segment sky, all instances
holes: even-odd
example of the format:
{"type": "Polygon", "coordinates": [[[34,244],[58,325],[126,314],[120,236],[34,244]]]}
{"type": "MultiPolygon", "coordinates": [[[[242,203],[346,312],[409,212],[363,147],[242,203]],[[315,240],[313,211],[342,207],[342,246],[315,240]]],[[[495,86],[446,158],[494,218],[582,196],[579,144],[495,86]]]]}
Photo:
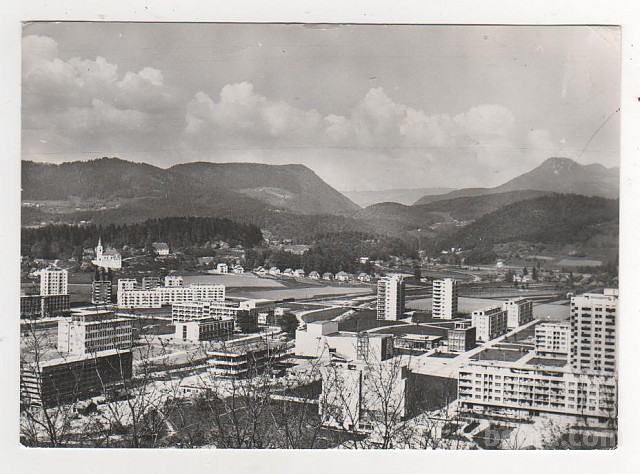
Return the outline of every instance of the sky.
{"type": "Polygon", "coordinates": [[[434,187],[495,186],[529,170],[551,156],[564,156],[580,162],[619,166],[620,33],[618,28],[579,26],[451,26],[146,23],[39,23],[24,24],[22,46],[22,159],[56,163],[109,156],[166,167],[189,161],[285,163],[301,163],[311,168],[330,185],[342,191],[434,187]]]}

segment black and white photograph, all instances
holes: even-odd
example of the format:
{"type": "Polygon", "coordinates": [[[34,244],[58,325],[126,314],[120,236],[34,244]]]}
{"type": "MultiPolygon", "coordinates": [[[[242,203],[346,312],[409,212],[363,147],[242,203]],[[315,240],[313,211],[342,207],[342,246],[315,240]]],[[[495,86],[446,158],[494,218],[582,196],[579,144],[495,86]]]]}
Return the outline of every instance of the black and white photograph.
{"type": "Polygon", "coordinates": [[[549,25],[62,21],[25,21],[21,28],[20,314],[4,314],[20,324],[19,378],[12,390],[20,398],[18,444],[31,448],[168,448],[234,450],[615,450],[618,446],[619,288],[622,28],[614,25],[549,25]]]}

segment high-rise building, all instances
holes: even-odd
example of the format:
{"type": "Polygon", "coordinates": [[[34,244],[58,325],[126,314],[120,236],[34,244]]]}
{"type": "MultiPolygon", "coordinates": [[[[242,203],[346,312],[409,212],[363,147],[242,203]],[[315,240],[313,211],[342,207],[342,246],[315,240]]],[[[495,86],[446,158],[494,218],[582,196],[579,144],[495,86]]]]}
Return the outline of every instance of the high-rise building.
{"type": "Polygon", "coordinates": [[[449,278],[444,278],[446,279],[434,280],[433,283],[432,314],[433,318],[448,319],[452,319],[456,317],[458,310],[458,289],[456,280],[449,278]]]}
{"type": "Polygon", "coordinates": [[[92,291],[91,298],[92,304],[99,305],[109,305],[112,301],[112,277],[110,269],[106,270],[101,267],[96,269],[94,279],[92,282],[92,291]]]}
{"type": "Polygon", "coordinates": [[[165,276],[164,285],[166,287],[182,287],[183,285],[183,278],[182,276],[172,275],[167,275],[169,276],[165,276]]]}
{"type": "Polygon", "coordinates": [[[161,281],[160,277],[152,276],[147,276],[142,278],[141,285],[141,289],[144,290],[152,290],[161,286],[161,281]]]}
{"type": "Polygon", "coordinates": [[[402,315],[404,311],[405,297],[405,286],[402,275],[394,274],[379,279],[377,286],[377,320],[398,320],[402,315]]]}
{"type": "Polygon", "coordinates": [[[618,289],[605,289],[603,294],[588,293],[572,297],[570,322],[571,326],[571,348],[569,360],[573,370],[580,373],[605,374],[614,375],[616,371],[616,323],[618,303],[618,289]]]}
{"type": "Polygon", "coordinates": [[[68,274],[67,270],[53,267],[49,267],[40,271],[40,296],[59,295],[68,295],[68,274]]]}
{"type": "Polygon", "coordinates": [[[502,309],[507,311],[507,327],[511,329],[516,328],[533,320],[533,314],[532,301],[525,298],[515,298],[503,302],[502,309]]]}
{"type": "Polygon", "coordinates": [[[506,333],[507,331],[507,312],[501,308],[501,306],[496,305],[484,309],[473,311],[472,316],[472,324],[476,329],[476,335],[477,341],[487,342],[506,333]]]}

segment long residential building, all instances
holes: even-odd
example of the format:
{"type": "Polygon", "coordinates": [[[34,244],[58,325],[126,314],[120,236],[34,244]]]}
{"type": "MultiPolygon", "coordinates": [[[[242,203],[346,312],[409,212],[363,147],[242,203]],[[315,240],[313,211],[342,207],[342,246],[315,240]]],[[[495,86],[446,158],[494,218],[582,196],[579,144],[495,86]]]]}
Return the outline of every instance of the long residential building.
{"type": "Polygon", "coordinates": [[[256,322],[260,314],[272,314],[275,307],[275,301],[264,299],[230,299],[225,301],[215,300],[205,300],[176,303],[172,304],[172,322],[176,322],[215,318],[232,318],[237,321],[239,314],[249,315],[256,318],[256,322]]]}
{"type": "Polygon", "coordinates": [[[208,363],[210,373],[217,376],[235,378],[243,378],[255,375],[269,368],[273,369],[275,364],[285,355],[285,348],[284,344],[276,340],[273,341],[265,339],[247,343],[233,345],[229,345],[216,349],[207,350],[208,363]]]}
{"type": "Polygon", "coordinates": [[[533,302],[525,298],[516,298],[505,301],[501,308],[507,312],[507,327],[510,329],[516,328],[533,320],[533,302]]]}
{"type": "Polygon", "coordinates": [[[394,274],[379,279],[377,285],[377,320],[399,320],[404,312],[405,302],[405,284],[402,275],[394,274]]]}
{"type": "Polygon", "coordinates": [[[617,389],[615,377],[601,375],[597,376],[575,373],[568,367],[558,367],[522,364],[515,362],[483,362],[470,362],[460,369],[458,381],[458,397],[461,410],[491,415],[527,417],[543,413],[553,413],[588,417],[601,422],[610,420],[617,415],[617,389]]]}
{"type": "Polygon", "coordinates": [[[616,373],[616,322],[618,306],[618,289],[606,289],[603,294],[588,293],[572,297],[570,321],[571,327],[571,348],[569,360],[574,371],[583,373],[608,374],[612,375],[616,373]]]}
{"type": "Polygon", "coordinates": [[[497,305],[478,310],[472,312],[472,324],[476,329],[476,340],[482,342],[487,342],[506,333],[507,331],[507,312],[497,305]]]}
{"type": "Polygon", "coordinates": [[[231,317],[211,317],[213,318],[200,319],[187,321],[175,322],[175,328],[174,339],[179,341],[196,343],[205,341],[209,341],[227,338],[233,334],[235,326],[235,320],[231,317]]]}
{"type": "Polygon", "coordinates": [[[132,378],[132,354],[131,350],[123,352],[114,349],[98,353],[75,355],[37,362],[21,362],[20,389],[21,404],[49,407],[90,397],[95,395],[102,394],[111,389],[117,389],[132,378]]]}
{"type": "Polygon", "coordinates": [[[67,315],[70,309],[70,296],[66,294],[64,295],[50,295],[46,296],[36,295],[25,295],[20,297],[20,318],[32,319],[46,317],[55,317],[67,315]]]}
{"type": "Polygon", "coordinates": [[[458,288],[456,279],[446,278],[444,279],[434,280],[432,288],[433,295],[432,300],[432,314],[433,318],[444,319],[452,319],[457,316],[458,308],[458,288]]]}
{"type": "Polygon", "coordinates": [[[119,289],[117,297],[119,307],[124,308],[159,308],[166,305],[170,305],[194,301],[224,301],[225,297],[225,285],[194,284],[184,287],[158,287],[151,289],[138,289],[136,280],[118,280],[118,287],[119,289]]]}

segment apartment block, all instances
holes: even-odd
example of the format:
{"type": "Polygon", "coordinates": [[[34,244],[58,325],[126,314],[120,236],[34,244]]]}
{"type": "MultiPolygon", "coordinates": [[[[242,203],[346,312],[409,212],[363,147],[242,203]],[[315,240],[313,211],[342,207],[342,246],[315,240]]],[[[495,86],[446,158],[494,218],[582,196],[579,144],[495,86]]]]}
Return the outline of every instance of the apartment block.
{"type": "Polygon", "coordinates": [[[69,295],[51,295],[47,296],[35,295],[20,296],[20,317],[30,319],[46,317],[55,317],[67,315],[70,309],[70,302],[69,295]]]}
{"type": "Polygon", "coordinates": [[[141,289],[144,290],[154,290],[154,289],[162,286],[160,277],[152,276],[146,276],[141,279],[141,289]]]}
{"type": "Polygon", "coordinates": [[[53,267],[49,267],[40,271],[40,296],[61,295],[68,295],[68,274],[67,270],[53,267]]]}
{"type": "Polygon", "coordinates": [[[169,275],[165,277],[164,282],[164,286],[167,287],[182,287],[183,285],[183,276],[169,275]]]}
{"type": "Polygon", "coordinates": [[[182,341],[196,343],[204,341],[208,341],[227,338],[234,333],[235,322],[233,318],[227,317],[222,318],[210,318],[187,321],[175,322],[175,330],[174,339],[182,341]]]}
{"type": "Polygon", "coordinates": [[[447,330],[448,348],[448,352],[462,353],[473,349],[476,345],[476,328],[467,321],[459,321],[461,322],[456,322],[454,328],[447,330]]]}
{"type": "Polygon", "coordinates": [[[159,308],[165,305],[170,305],[194,301],[203,301],[207,300],[216,301],[224,301],[225,297],[225,285],[194,284],[184,287],[158,287],[151,289],[141,289],[136,280],[118,280],[118,281],[118,294],[117,296],[118,306],[124,308],[159,308]]]}
{"type": "Polygon", "coordinates": [[[35,363],[21,362],[20,383],[21,403],[27,405],[50,407],[67,402],[72,402],[104,393],[109,390],[119,388],[132,377],[132,363],[133,359],[131,351],[123,352],[113,349],[105,352],[69,356],[35,363]]]}
{"type": "Polygon", "coordinates": [[[91,300],[92,304],[97,305],[108,305],[112,303],[112,282],[109,280],[92,280],[91,300]]]}
{"type": "Polygon", "coordinates": [[[264,299],[230,299],[225,301],[214,301],[210,300],[176,303],[172,305],[172,322],[178,322],[214,318],[231,318],[237,321],[238,315],[242,314],[252,316],[258,319],[261,314],[266,316],[273,313],[275,306],[275,301],[264,299]]]}
{"type": "Polygon", "coordinates": [[[446,278],[444,279],[434,280],[432,288],[433,292],[432,303],[432,314],[433,318],[446,319],[452,319],[456,317],[458,310],[458,288],[456,279],[446,278]]]}
{"type": "Polygon", "coordinates": [[[507,312],[500,306],[495,305],[484,309],[478,310],[472,312],[472,324],[476,329],[476,340],[482,342],[487,342],[506,333],[507,331],[507,312]]]}
{"type": "Polygon", "coordinates": [[[525,298],[517,298],[505,301],[501,308],[507,312],[507,327],[510,329],[516,328],[533,320],[533,302],[525,298]]]}
{"type": "Polygon", "coordinates": [[[605,289],[603,294],[588,293],[572,297],[571,302],[570,328],[571,332],[571,349],[569,359],[572,369],[577,372],[592,374],[605,374],[612,375],[616,373],[616,343],[618,300],[618,290],[610,289],[605,289]]]}
{"type": "Polygon", "coordinates": [[[377,320],[399,320],[404,312],[405,298],[405,284],[401,275],[394,274],[379,279],[377,286],[377,320]]]}
{"type": "Polygon", "coordinates": [[[560,322],[556,322],[540,323],[535,326],[535,350],[537,355],[552,357],[567,357],[570,351],[571,337],[570,324],[567,320],[560,322]]]}
{"type": "Polygon", "coordinates": [[[458,381],[458,397],[461,410],[490,415],[497,415],[523,417],[535,416],[541,413],[552,413],[583,416],[602,422],[609,420],[617,415],[617,388],[615,378],[610,376],[593,376],[575,373],[568,367],[547,367],[505,362],[485,362],[472,362],[460,369],[458,381]]]}
{"type": "Polygon", "coordinates": [[[58,323],[58,352],[74,354],[85,354],[111,350],[126,351],[131,349],[133,341],[133,322],[129,319],[116,317],[113,311],[81,311],[73,313],[71,317],[58,323]]]}
{"type": "Polygon", "coordinates": [[[219,349],[207,351],[209,372],[214,375],[223,377],[240,378],[250,377],[262,372],[266,369],[274,369],[274,365],[285,355],[285,347],[281,342],[268,340],[265,339],[252,342],[235,345],[229,345],[219,349]]]}

